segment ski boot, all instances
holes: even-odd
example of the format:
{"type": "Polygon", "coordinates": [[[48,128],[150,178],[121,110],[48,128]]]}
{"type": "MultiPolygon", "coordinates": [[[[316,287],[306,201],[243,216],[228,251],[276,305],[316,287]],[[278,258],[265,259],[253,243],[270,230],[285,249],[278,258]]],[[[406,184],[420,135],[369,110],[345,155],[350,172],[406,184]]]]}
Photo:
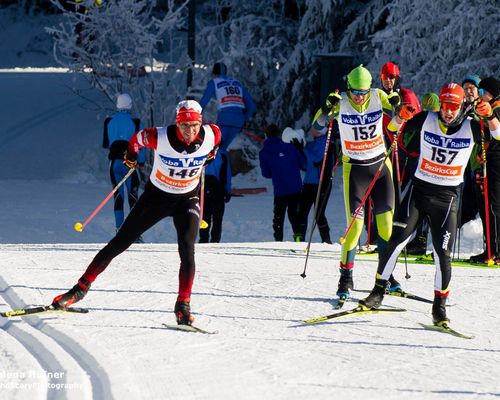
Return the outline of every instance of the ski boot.
{"type": "Polygon", "coordinates": [[[353,287],[352,268],[343,268],[341,265],[340,272],[340,276],[338,284],[337,296],[340,298],[344,297],[345,298],[349,298],[350,296],[349,290],[354,288],[353,287]]]}
{"type": "Polygon", "coordinates": [[[177,324],[180,325],[192,325],[194,318],[191,313],[190,310],[190,302],[188,301],[181,301],[177,300],[174,308],[174,312],[176,317],[177,324]]]}
{"type": "Polygon", "coordinates": [[[359,301],[359,305],[363,307],[363,309],[378,309],[382,303],[387,285],[388,285],[388,281],[380,279],[376,279],[375,285],[372,290],[370,294],[366,298],[359,301]]]}
{"type": "Polygon", "coordinates": [[[322,243],[331,244],[332,244],[332,241],[330,235],[330,230],[328,225],[323,225],[325,226],[318,226],[318,228],[320,235],[322,243]]]}
{"type": "Polygon", "coordinates": [[[141,235],[139,236],[135,239],[134,243],[138,244],[142,244],[145,243],[144,240],[141,235]]]}
{"type": "Polygon", "coordinates": [[[435,296],[433,304],[432,309],[433,322],[435,326],[447,327],[450,321],[446,315],[446,310],[445,305],[448,297],[435,296]]]}
{"type": "Polygon", "coordinates": [[[392,274],[387,282],[387,285],[386,290],[389,292],[402,292],[402,289],[400,283],[396,280],[392,274]]]}
{"type": "Polygon", "coordinates": [[[472,255],[469,259],[470,262],[473,263],[483,263],[487,262],[488,258],[488,254],[487,251],[482,251],[484,252],[476,255],[472,255]]]}
{"type": "Polygon", "coordinates": [[[294,242],[304,242],[304,235],[301,234],[301,233],[297,233],[293,235],[294,242]]]}
{"type": "Polygon", "coordinates": [[[422,235],[419,235],[414,238],[406,247],[406,253],[412,255],[417,256],[421,256],[426,255],[427,245],[427,237],[422,235]]]}
{"type": "Polygon", "coordinates": [[[79,301],[83,299],[87,293],[90,288],[91,284],[83,278],[80,278],[77,284],[71,289],[67,292],[63,294],[57,296],[53,299],[52,306],[57,309],[61,309],[66,308],[79,301]]]}

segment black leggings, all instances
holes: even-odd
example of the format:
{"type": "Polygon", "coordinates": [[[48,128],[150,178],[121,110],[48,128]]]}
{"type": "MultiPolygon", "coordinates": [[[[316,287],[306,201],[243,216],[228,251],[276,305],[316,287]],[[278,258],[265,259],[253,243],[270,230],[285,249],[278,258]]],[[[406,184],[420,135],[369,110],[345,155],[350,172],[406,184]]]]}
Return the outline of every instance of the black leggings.
{"type": "Polygon", "coordinates": [[[194,246],[199,224],[199,192],[198,188],[187,194],[171,194],[161,191],[148,181],[145,190],[119,230],[114,238],[97,254],[88,267],[82,278],[92,283],[102,271],[103,272],[112,260],[128,248],[140,235],[165,217],[172,216],[177,233],[179,257],[181,261],[179,275],[179,297],[189,298],[195,272],[194,246]]]}
{"type": "Polygon", "coordinates": [[[406,245],[412,238],[417,227],[427,215],[428,215],[433,244],[436,267],[435,284],[435,291],[446,293],[451,279],[451,254],[456,234],[457,222],[457,188],[449,188],[441,186],[428,184],[417,184],[411,184],[395,216],[392,234],[385,250],[380,255],[377,273],[386,281],[394,270],[398,256],[406,245]]]}

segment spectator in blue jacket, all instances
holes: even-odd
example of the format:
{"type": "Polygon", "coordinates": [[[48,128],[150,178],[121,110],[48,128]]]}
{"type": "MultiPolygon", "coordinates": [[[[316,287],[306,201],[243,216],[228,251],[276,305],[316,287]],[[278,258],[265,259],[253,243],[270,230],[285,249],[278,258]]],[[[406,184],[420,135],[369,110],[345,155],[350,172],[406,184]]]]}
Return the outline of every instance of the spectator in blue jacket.
{"type": "MultiPolygon", "coordinates": [[[[130,111],[132,107],[132,100],[129,94],[123,93],[118,96],[116,104],[117,112],[111,117],[106,118],[104,125],[102,148],[109,149],[108,158],[110,160],[109,169],[112,186],[115,187],[125,176],[129,172],[129,168],[123,164],[123,158],[131,137],[142,128],[140,119],[132,117],[130,111]]],[[[114,208],[116,231],[120,228],[124,221],[124,209],[125,185],[128,195],[128,201],[130,209],[136,204],[138,196],[138,192],[140,181],[137,169],[127,180],[114,194],[114,208]]],[[[145,152],[142,148],[138,156],[138,163],[141,169],[145,162],[145,152]]],[[[142,242],[142,239],[137,240],[142,242]]]]}
{"type": "Polygon", "coordinates": [[[277,241],[283,241],[283,227],[286,212],[291,224],[294,236],[294,240],[300,233],[300,226],[298,216],[298,207],[302,185],[302,179],[300,169],[305,170],[306,166],[306,162],[301,143],[295,139],[290,143],[286,143],[282,141],[279,129],[276,125],[271,124],[265,130],[267,138],[264,143],[263,147],[259,154],[260,167],[263,177],[272,179],[274,194],[274,214],[273,221],[274,239],[277,241]]]}
{"type": "Polygon", "coordinates": [[[214,96],[216,100],[218,113],[217,118],[217,125],[221,128],[222,138],[220,149],[226,150],[234,139],[241,131],[245,123],[251,119],[256,107],[252,98],[242,83],[238,80],[227,75],[227,66],[223,63],[216,63],[213,68],[212,73],[213,78],[208,82],[201,100],[200,101],[203,110],[214,96]]]}
{"type": "Polygon", "coordinates": [[[204,229],[200,229],[200,234],[199,243],[218,243],[221,239],[223,217],[225,210],[225,203],[229,202],[231,197],[231,168],[228,153],[220,148],[215,157],[205,168],[204,198],[203,215],[203,219],[209,226],[204,229]]]}
{"type": "Polygon", "coordinates": [[[300,234],[296,237],[296,241],[304,241],[307,229],[307,225],[309,213],[313,205],[318,208],[316,217],[316,221],[322,242],[331,244],[330,231],[327,219],[326,220],[325,211],[331,191],[331,186],[330,182],[334,159],[334,147],[331,141],[327,154],[320,195],[318,200],[319,204],[315,205],[319,185],[319,181],[326,143],[326,130],[317,130],[313,128],[310,131],[313,140],[308,143],[304,150],[307,162],[306,173],[303,180],[303,184],[299,206],[300,234]]]}

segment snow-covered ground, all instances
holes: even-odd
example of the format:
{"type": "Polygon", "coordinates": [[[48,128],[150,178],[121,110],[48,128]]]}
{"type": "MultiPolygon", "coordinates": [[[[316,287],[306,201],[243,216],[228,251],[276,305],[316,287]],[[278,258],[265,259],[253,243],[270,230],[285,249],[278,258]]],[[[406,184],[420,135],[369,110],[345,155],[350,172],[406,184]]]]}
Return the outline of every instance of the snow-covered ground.
{"type": "MultiPolygon", "coordinates": [[[[500,397],[498,374],[500,355],[499,321],[493,310],[498,296],[498,269],[455,268],[449,314],[456,328],[476,335],[475,339],[467,340],[424,330],[418,324],[430,322],[430,305],[391,297],[386,299],[385,306],[407,308],[404,314],[356,317],[306,327],[301,320],[331,312],[338,273],[335,267],[337,259],[325,245],[314,244],[306,279],[300,278],[305,256],[288,251],[301,245],[251,242],[196,246],[198,268],[192,302],[198,326],[219,331],[216,335],[182,333],[162,329],[162,323],[174,323],[172,311],[176,296],[178,260],[175,244],[135,245],[115,260],[96,282],[90,293],[80,304],[91,309],[86,315],[63,314],[0,320],[0,383],[3,399],[31,399],[58,398],[81,399],[320,399],[335,398],[372,399],[487,399],[500,397]]],[[[43,304],[72,284],[101,245],[84,244],[0,245],[2,266],[0,310],[27,305],[43,304]]],[[[404,282],[405,288],[426,297],[432,297],[434,267],[409,265],[411,280],[404,282]]],[[[355,267],[355,286],[364,289],[371,288],[376,267],[375,259],[366,258],[355,267]]],[[[404,267],[399,266],[396,276],[403,281],[404,267]]],[[[355,300],[366,294],[353,292],[355,300]]]]}
{"type": "MultiPolygon", "coordinates": [[[[304,255],[288,249],[304,249],[304,244],[272,242],[272,186],[256,172],[234,178],[234,187],[267,187],[267,193],[233,198],[226,208],[222,244],[196,245],[197,272],[191,304],[199,327],[220,332],[215,335],[189,334],[162,329],[162,323],[173,323],[179,261],[171,221],[161,222],[144,236],[147,244],[133,246],[115,260],[96,282],[81,305],[90,309],[89,315],[58,314],[0,320],[0,399],[10,399],[308,399],[347,398],[360,399],[487,399],[500,397],[498,370],[500,363],[500,323],[494,309],[498,295],[498,269],[454,268],[449,315],[455,328],[476,335],[472,341],[423,330],[418,324],[431,322],[429,304],[387,297],[385,306],[406,308],[408,312],[351,318],[306,327],[301,320],[333,312],[340,246],[319,244],[315,234],[306,279],[299,276],[304,266],[304,255]]],[[[114,234],[114,221],[111,203],[106,206],[81,234],[74,231],[73,223],[84,220],[111,189],[106,170],[106,153],[100,146],[104,114],[94,110],[89,102],[74,94],[70,88],[77,87],[81,95],[98,102],[100,98],[86,86],[84,78],[53,72],[4,71],[0,73],[0,112],[3,120],[0,139],[0,311],[32,305],[47,304],[56,295],[72,286],[95,254],[114,234]]],[[[431,299],[435,267],[409,264],[410,280],[404,280],[404,265],[399,265],[395,274],[407,290],[431,299]]],[[[336,175],[327,213],[335,239],[346,229],[340,173],[336,175]]],[[[356,261],[355,286],[361,289],[372,288],[377,258],[364,257],[356,261]]],[[[478,221],[468,224],[461,233],[461,255],[479,252],[481,245],[481,228],[478,221]]],[[[291,241],[292,232],[287,223],[284,236],[291,241]]],[[[19,62],[9,53],[5,59],[12,64],[19,62]]],[[[11,28],[10,39],[23,31],[11,28]]],[[[354,292],[354,301],[367,294],[354,292]]],[[[10,49],[1,41],[0,49],[10,49]]]]}

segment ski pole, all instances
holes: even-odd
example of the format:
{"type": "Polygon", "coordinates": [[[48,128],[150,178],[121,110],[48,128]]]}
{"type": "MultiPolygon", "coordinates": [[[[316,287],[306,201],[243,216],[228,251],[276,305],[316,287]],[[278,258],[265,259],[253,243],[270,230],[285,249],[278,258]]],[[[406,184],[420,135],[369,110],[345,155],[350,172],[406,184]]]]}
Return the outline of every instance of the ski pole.
{"type": "MultiPolygon", "coordinates": [[[[316,226],[316,219],[318,210],[318,206],[321,188],[323,181],[323,179],[327,156],[330,143],[333,124],[333,118],[331,118],[329,122],[328,130],[325,144],[325,148],[320,172],[318,188],[316,196],[315,203],[313,222],[311,228],[308,243],[306,249],[306,255],[303,272],[299,275],[303,278],[307,277],[306,276],[306,272],[307,264],[309,256],[313,233],[316,226]]],[[[333,172],[332,174],[332,180],[333,178],[333,172]]]]}
{"type": "Polygon", "coordinates": [[[360,204],[356,209],[351,221],[345,232],[343,236],[341,236],[339,240],[340,244],[344,243],[347,235],[350,231],[359,213],[363,207],[373,188],[388,158],[392,152],[395,147],[401,130],[401,126],[400,126],[388,151],[381,163],[374,176],[360,204]]]}
{"type": "Polygon", "coordinates": [[[487,171],[487,164],[485,144],[484,122],[481,117],[480,121],[481,135],[481,146],[483,162],[483,183],[484,191],[485,213],[486,236],[487,246],[487,253],[488,257],[487,264],[491,266],[495,263],[492,257],[491,246],[490,218],[488,186],[487,171]]]}
{"type": "Polygon", "coordinates": [[[200,229],[204,229],[208,228],[208,224],[204,219],[203,221],[204,201],[204,197],[205,177],[205,167],[203,167],[201,175],[200,197],[200,229]]]}
{"type": "Polygon", "coordinates": [[[95,216],[104,206],[114,194],[125,182],[132,174],[135,170],[135,167],[130,169],[128,172],[123,178],[113,189],[91,214],[83,223],[77,222],[75,223],[74,228],[77,232],[82,232],[85,227],[95,216]]]}

